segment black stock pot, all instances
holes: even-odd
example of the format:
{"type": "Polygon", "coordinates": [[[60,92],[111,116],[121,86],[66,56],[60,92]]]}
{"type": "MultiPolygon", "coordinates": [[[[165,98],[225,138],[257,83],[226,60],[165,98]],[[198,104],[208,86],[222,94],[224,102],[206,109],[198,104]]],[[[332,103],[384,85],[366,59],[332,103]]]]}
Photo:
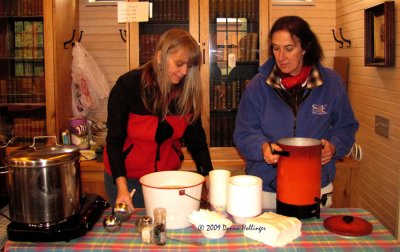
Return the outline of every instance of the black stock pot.
{"type": "Polygon", "coordinates": [[[80,158],[80,153],[77,147],[70,145],[35,146],[35,137],[31,146],[18,149],[6,157],[5,164],[8,170],[9,194],[9,206],[10,218],[15,222],[32,225],[50,225],[64,220],[74,215],[79,213],[81,205],[80,158]]]}

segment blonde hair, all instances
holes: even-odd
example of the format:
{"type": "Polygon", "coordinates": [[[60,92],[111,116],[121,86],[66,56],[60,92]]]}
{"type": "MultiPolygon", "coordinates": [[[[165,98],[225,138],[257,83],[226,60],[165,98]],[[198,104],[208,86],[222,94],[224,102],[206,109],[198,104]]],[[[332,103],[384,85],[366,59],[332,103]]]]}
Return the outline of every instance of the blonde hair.
{"type": "Polygon", "coordinates": [[[190,123],[196,120],[201,116],[202,98],[200,74],[201,54],[198,43],[194,39],[187,31],[179,28],[173,28],[164,33],[160,38],[157,44],[153,58],[143,66],[142,83],[143,87],[141,97],[146,107],[153,115],[157,115],[163,120],[171,113],[169,105],[173,91],[176,98],[176,113],[182,116],[187,115],[191,115],[190,123]],[[189,66],[187,74],[181,80],[179,84],[172,84],[169,79],[166,64],[169,55],[181,50],[185,51],[189,57],[188,67],[189,66]]]}

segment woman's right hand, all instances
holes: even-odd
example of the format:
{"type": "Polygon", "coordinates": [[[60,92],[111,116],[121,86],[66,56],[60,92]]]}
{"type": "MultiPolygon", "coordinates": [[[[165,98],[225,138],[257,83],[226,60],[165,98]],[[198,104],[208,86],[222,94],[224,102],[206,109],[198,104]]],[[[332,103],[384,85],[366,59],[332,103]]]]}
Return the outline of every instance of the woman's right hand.
{"type": "Polygon", "coordinates": [[[267,164],[274,164],[278,163],[279,159],[280,156],[277,154],[273,154],[271,148],[271,146],[274,150],[278,151],[282,151],[281,147],[278,145],[274,143],[271,143],[267,142],[262,145],[262,150],[264,159],[267,164]]]}
{"type": "Polygon", "coordinates": [[[127,181],[125,177],[119,177],[116,179],[117,191],[118,191],[115,203],[123,203],[127,204],[131,212],[135,211],[134,210],[134,207],[132,203],[132,197],[127,185],[127,181]]]}

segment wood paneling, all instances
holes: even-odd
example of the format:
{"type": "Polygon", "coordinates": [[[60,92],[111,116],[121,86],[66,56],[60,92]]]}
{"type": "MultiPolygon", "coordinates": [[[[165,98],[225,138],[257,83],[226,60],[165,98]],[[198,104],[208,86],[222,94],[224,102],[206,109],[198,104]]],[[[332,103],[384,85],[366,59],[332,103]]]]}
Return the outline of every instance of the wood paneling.
{"type": "MultiPolygon", "coordinates": [[[[357,141],[363,149],[363,158],[360,163],[359,182],[359,191],[358,206],[366,209],[373,213],[394,235],[398,236],[399,228],[399,199],[400,185],[399,181],[400,157],[400,116],[399,112],[400,102],[398,98],[400,94],[400,73],[398,64],[393,67],[364,67],[364,9],[383,3],[378,0],[338,0],[336,14],[337,29],[342,27],[345,36],[352,41],[352,48],[336,49],[336,56],[346,56],[350,58],[349,75],[349,95],[353,108],[360,123],[360,129],[357,135],[357,141]],[[380,115],[388,118],[390,122],[388,139],[375,133],[375,115],[380,115]]],[[[399,45],[397,41],[396,50],[396,57],[397,63],[399,58],[399,45]]],[[[396,22],[399,23],[399,7],[396,6],[397,13],[396,22]]],[[[399,26],[397,25],[396,38],[398,42],[399,26]]]]}
{"type": "MultiPolygon", "coordinates": [[[[82,46],[89,52],[105,75],[110,86],[114,85],[119,76],[126,72],[128,67],[126,43],[122,40],[118,29],[126,29],[124,24],[117,24],[117,5],[105,6],[86,6],[86,0],[79,0],[79,27],[83,32],[83,36],[81,42],[82,46]]],[[[106,97],[100,104],[99,108],[93,109],[89,111],[89,116],[100,121],[106,121],[107,113],[106,111],[107,101],[106,97]]]]}

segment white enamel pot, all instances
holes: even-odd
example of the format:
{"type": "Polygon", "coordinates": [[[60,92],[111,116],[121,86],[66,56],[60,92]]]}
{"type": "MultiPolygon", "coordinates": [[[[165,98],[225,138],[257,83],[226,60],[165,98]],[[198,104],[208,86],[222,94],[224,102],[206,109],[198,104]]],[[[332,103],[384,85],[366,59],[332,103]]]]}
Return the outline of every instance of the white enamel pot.
{"type": "Polygon", "coordinates": [[[166,229],[177,229],[191,226],[188,216],[194,210],[198,210],[200,206],[202,188],[205,178],[201,175],[193,172],[185,171],[163,171],[159,172],[151,173],[140,178],[140,182],[142,186],[146,211],[146,215],[153,217],[153,210],[156,208],[161,207],[165,208],[167,212],[166,225],[166,229]]]}

